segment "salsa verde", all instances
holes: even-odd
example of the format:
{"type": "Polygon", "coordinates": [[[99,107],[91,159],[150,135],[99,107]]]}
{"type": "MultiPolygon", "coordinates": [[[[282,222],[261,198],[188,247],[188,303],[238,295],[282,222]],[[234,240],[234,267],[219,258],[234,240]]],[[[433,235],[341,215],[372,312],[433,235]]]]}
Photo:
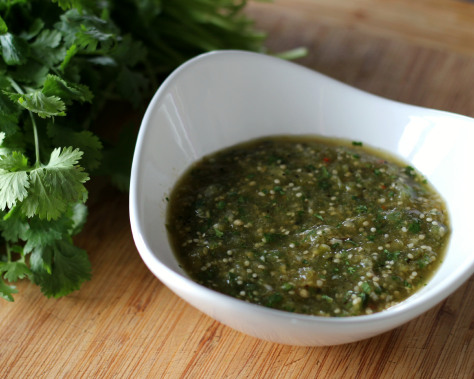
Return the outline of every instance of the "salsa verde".
{"type": "Polygon", "coordinates": [[[450,230],[446,207],[440,196],[419,172],[395,157],[366,147],[360,142],[312,137],[277,136],[255,140],[234,146],[205,157],[190,167],[177,183],[169,197],[167,224],[170,241],[183,268],[196,282],[220,292],[253,303],[286,311],[323,316],[353,316],[382,311],[402,301],[423,286],[440,264],[448,241],[450,230]]]}

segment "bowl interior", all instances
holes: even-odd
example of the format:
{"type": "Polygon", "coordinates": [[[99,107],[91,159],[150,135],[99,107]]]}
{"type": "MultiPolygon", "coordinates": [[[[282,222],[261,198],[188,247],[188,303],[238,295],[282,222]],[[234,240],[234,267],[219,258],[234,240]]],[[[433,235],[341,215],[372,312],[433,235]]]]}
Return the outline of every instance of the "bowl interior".
{"type": "Polygon", "coordinates": [[[355,140],[396,154],[421,171],[442,195],[447,203],[453,229],[446,257],[440,268],[426,287],[408,300],[407,304],[416,303],[418,297],[430,298],[432,306],[453,291],[472,274],[474,267],[474,256],[469,238],[471,230],[470,214],[474,214],[474,202],[470,198],[474,182],[472,168],[474,153],[470,143],[474,140],[474,120],[463,116],[402,104],[365,93],[295,64],[259,54],[231,51],[207,54],[196,58],[182,66],[168,78],[155,95],[144,117],[133,162],[131,189],[131,217],[134,236],[145,263],[158,277],[164,267],[176,273],[183,274],[170,247],[165,227],[166,199],[177,179],[191,163],[202,156],[236,143],[262,136],[280,134],[311,134],[355,140]]]}

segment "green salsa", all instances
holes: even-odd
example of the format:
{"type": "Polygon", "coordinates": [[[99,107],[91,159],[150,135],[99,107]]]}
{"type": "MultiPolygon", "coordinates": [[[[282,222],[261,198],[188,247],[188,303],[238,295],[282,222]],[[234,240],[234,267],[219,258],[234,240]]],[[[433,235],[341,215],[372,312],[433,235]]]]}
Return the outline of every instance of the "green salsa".
{"type": "Polygon", "coordinates": [[[368,314],[386,309],[405,299],[423,286],[441,263],[450,232],[446,207],[438,193],[415,169],[394,157],[365,147],[361,142],[311,137],[280,136],[260,139],[230,147],[202,159],[187,170],[174,187],[169,197],[167,224],[170,240],[181,265],[191,278],[205,286],[225,294],[253,303],[286,311],[323,316],[348,316],[368,314]]]}

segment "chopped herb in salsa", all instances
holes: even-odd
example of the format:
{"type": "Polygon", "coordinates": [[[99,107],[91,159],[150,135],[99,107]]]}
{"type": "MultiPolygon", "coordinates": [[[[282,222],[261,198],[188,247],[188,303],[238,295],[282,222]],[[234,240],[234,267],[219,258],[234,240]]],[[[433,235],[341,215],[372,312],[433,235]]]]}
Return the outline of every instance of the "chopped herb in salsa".
{"type": "Polygon", "coordinates": [[[450,232],[446,207],[438,194],[415,169],[392,156],[371,150],[359,142],[320,139],[315,137],[275,137],[261,139],[234,146],[206,157],[192,166],[177,183],[169,198],[167,224],[171,242],[182,266],[194,280],[212,289],[246,301],[286,311],[324,316],[353,316],[382,311],[405,299],[425,284],[441,262],[450,232]]]}

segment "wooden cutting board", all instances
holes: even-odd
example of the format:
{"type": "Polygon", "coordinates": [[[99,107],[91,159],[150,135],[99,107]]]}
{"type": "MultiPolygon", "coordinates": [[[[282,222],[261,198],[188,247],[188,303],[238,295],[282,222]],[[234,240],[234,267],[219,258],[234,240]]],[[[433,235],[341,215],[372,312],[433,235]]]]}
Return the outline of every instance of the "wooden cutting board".
{"type": "MultiPolygon", "coordinates": [[[[92,188],[94,200],[88,224],[76,243],[89,252],[93,267],[93,278],[78,292],[59,300],[43,298],[38,288],[27,283],[21,283],[14,303],[0,302],[0,378],[69,377],[264,378],[471,378],[474,372],[474,354],[473,331],[474,295],[472,278],[450,297],[420,317],[392,331],[365,341],[335,347],[293,347],[264,342],[237,332],[209,318],[182,301],[159,282],[143,264],[134,245],[129,226],[127,196],[106,188],[92,188]]],[[[309,53],[300,63],[356,87],[399,101],[456,112],[474,117],[474,3],[465,1],[445,0],[280,0],[273,3],[251,3],[246,10],[255,19],[258,27],[269,33],[268,48],[277,52],[300,46],[307,46],[309,53]]]]}

